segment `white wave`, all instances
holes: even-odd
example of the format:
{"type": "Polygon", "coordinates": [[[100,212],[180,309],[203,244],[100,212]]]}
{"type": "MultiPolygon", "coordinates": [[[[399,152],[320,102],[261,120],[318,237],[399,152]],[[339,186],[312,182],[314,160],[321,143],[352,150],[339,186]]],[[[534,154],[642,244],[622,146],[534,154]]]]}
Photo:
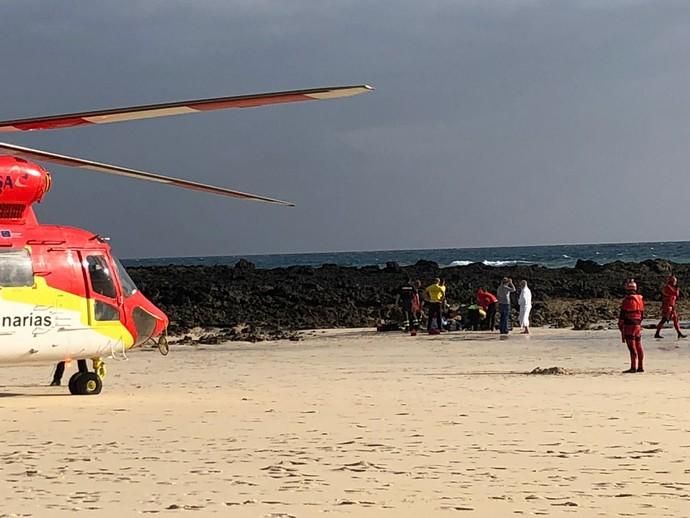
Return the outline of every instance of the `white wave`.
{"type": "Polygon", "coordinates": [[[487,266],[499,267],[504,266],[514,266],[520,264],[531,264],[527,261],[511,260],[497,260],[493,261],[485,260],[481,262],[487,266]]]}
{"type": "Polygon", "coordinates": [[[515,266],[521,264],[534,264],[533,262],[520,260],[488,260],[478,261],[460,260],[456,260],[451,262],[448,266],[465,266],[476,263],[480,262],[486,266],[498,267],[509,266],[515,266]]]}

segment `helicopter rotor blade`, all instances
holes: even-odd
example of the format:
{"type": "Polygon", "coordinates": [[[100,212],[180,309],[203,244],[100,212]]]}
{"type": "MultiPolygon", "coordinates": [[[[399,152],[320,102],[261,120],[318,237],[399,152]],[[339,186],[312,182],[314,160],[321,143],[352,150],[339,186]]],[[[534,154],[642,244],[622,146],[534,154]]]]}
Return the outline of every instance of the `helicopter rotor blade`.
{"type": "Polygon", "coordinates": [[[236,96],[192,100],[148,105],[132,106],[120,108],[12,120],[0,121],[0,132],[14,132],[59,129],[94,124],[100,124],[209,111],[233,108],[244,108],[275,104],[346,97],[374,90],[369,84],[331,87],[273,92],[236,96]]]}
{"type": "Polygon", "coordinates": [[[177,187],[214,194],[253,201],[258,201],[289,206],[294,206],[293,203],[268,197],[243,192],[209,185],[143,171],[78,158],[0,142],[0,152],[17,157],[94,171],[172,185],[177,187]]]}

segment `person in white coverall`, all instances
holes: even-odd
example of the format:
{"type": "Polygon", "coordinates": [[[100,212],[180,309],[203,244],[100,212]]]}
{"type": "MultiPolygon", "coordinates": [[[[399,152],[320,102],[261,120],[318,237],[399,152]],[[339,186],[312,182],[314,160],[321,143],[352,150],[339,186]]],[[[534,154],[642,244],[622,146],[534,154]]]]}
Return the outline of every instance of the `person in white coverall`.
{"type": "Polygon", "coordinates": [[[521,289],[518,302],[519,306],[519,325],[524,329],[522,333],[525,334],[529,334],[529,317],[532,306],[532,295],[525,279],[521,283],[521,289]]]}

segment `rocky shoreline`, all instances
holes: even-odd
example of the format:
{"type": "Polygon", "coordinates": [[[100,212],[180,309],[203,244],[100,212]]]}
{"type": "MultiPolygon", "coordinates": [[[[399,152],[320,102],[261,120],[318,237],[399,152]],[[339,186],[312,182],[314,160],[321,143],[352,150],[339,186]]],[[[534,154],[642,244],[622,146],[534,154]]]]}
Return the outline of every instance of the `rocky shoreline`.
{"type": "MultiPolygon", "coordinates": [[[[242,260],[233,266],[169,266],[128,268],[128,272],[142,291],[170,317],[172,334],[183,335],[193,328],[219,328],[209,341],[296,338],[295,331],[307,329],[373,327],[382,320],[399,319],[399,311],[395,304],[398,288],[409,279],[420,279],[424,286],[437,276],[445,279],[448,287],[447,296],[451,305],[472,304],[477,287],[485,287],[494,291],[502,277],[509,276],[516,282],[526,278],[533,292],[532,324],[538,326],[572,327],[584,330],[596,322],[616,320],[619,302],[624,294],[622,286],[626,278],[635,277],[648,304],[648,318],[658,318],[660,288],[671,271],[677,276],[682,290],[690,284],[690,265],[658,260],[630,263],[618,262],[602,265],[589,261],[578,261],[575,267],[552,269],[536,266],[492,267],[477,263],[465,266],[441,268],[435,263],[423,260],[405,268],[391,262],[386,267],[368,266],[359,268],[328,265],[317,267],[296,266],[284,268],[258,269],[250,262],[242,260]]],[[[688,305],[683,297],[679,303],[681,315],[688,315],[688,305]]],[[[514,304],[514,320],[518,309],[514,304]]]]}

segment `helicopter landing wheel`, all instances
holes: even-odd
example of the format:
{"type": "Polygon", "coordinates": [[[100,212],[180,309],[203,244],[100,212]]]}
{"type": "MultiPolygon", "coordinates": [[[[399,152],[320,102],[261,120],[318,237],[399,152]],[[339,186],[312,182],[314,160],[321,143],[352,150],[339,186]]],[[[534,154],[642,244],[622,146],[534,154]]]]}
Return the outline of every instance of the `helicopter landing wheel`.
{"type": "Polygon", "coordinates": [[[68,386],[70,393],[74,395],[77,394],[76,389],[76,382],[78,379],[83,373],[78,371],[71,376],[68,383],[68,386]]]}
{"type": "Polygon", "coordinates": [[[167,338],[165,335],[161,336],[157,344],[158,349],[160,354],[164,356],[167,356],[169,352],[169,347],[167,338]]]}
{"type": "Polygon", "coordinates": [[[71,377],[69,384],[70,393],[74,395],[95,395],[100,394],[102,387],[102,379],[94,372],[79,372],[71,377]]]}

